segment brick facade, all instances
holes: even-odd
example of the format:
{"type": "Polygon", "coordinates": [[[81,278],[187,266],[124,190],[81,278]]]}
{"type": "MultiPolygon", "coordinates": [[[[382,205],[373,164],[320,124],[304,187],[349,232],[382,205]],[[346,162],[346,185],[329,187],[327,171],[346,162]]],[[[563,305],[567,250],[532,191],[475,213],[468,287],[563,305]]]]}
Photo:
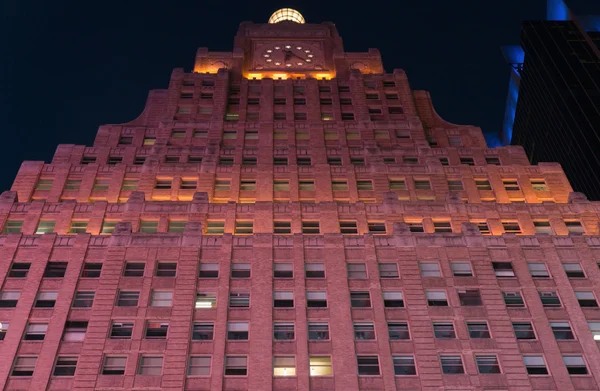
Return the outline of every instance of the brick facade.
{"type": "Polygon", "coordinates": [[[144,112],[129,124],[101,126],[93,146],[59,145],[51,163],[24,161],[11,189],[0,196],[0,358],[0,388],[7,390],[387,390],[596,390],[600,381],[600,311],[596,297],[600,292],[600,205],[573,191],[559,164],[551,163],[530,166],[521,147],[487,148],[480,128],[448,124],[435,113],[428,92],[411,90],[403,70],[384,73],[379,52],[345,53],[334,24],[256,24],[243,22],[229,54],[198,50],[194,72],[174,70],[167,90],[151,90],[144,112]],[[255,64],[256,42],[271,41],[304,45],[307,40],[323,49],[320,69],[289,71],[280,78],[255,64]]]}

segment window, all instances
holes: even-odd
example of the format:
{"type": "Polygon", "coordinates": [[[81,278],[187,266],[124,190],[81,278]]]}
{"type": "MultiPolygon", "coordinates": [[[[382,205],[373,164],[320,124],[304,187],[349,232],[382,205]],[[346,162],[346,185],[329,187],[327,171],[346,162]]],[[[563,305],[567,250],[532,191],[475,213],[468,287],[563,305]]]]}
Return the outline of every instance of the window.
{"type": "Polygon", "coordinates": [[[242,159],[242,164],[245,165],[250,165],[254,166],[257,165],[257,158],[255,157],[248,157],[244,156],[242,159]]]}
{"type": "Polygon", "coordinates": [[[333,180],[332,183],[332,190],[335,191],[347,191],[348,189],[348,184],[346,180],[333,180]]]}
{"type": "Polygon", "coordinates": [[[563,263],[563,267],[568,278],[585,278],[585,275],[579,263],[563,263]]]}
{"type": "Polygon", "coordinates": [[[68,263],[66,262],[48,262],[45,269],[43,277],[46,278],[63,278],[66,272],[66,270],[68,263]]]}
{"type": "Polygon", "coordinates": [[[29,263],[20,262],[18,263],[13,263],[8,274],[8,277],[13,278],[26,278],[28,274],[31,264],[29,263]]]}
{"type": "Polygon", "coordinates": [[[169,325],[168,323],[155,321],[148,321],[146,325],[145,338],[148,339],[166,339],[169,325]]]}
{"type": "Polygon", "coordinates": [[[327,297],[326,292],[316,291],[307,291],[306,294],[306,303],[308,308],[323,308],[327,307],[327,297]]]}
{"type": "Polygon", "coordinates": [[[494,355],[475,355],[475,359],[478,367],[479,374],[488,374],[501,373],[500,368],[497,357],[494,355]]]}
{"type": "Polygon", "coordinates": [[[482,235],[490,235],[491,233],[491,232],[487,223],[487,222],[483,221],[485,222],[471,222],[476,225],[482,235]]]}
{"type": "Polygon", "coordinates": [[[340,233],[344,235],[354,235],[358,234],[358,230],[357,223],[355,220],[348,220],[344,221],[339,221],[340,229],[340,233]]]}
{"type": "Polygon", "coordinates": [[[362,279],[367,278],[366,267],[367,266],[363,263],[349,263],[347,264],[347,268],[348,278],[351,279],[362,279]]]}
{"type": "Polygon", "coordinates": [[[507,308],[523,308],[525,307],[523,299],[520,293],[521,292],[502,292],[504,301],[507,308]]]}
{"type": "Polygon", "coordinates": [[[71,225],[68,233],[72,234],[81,233],[85,233],[88,225],[88,220],[72,220],[71,225]]]}
{"type": "Polygon", "coordinates": [[[545,264],[543,263],[528,263],[528,268],[532,277],[535,278],[549,278],[550,276],[545,264]]]}
{"type": "Polygon", "coordinates": [[[272,163],[276,166],[287,166],[288,164],[288,158],[286,157],[274,157],[274,162],[272,163]]]}
{"type": "Polygon", "coordinates": [[[402,292],[394,291],[384,291],[382,292],[384,303],[384,307],[391,308],[399,308],[404,307],[403,295],[402,292]]]}
{"type": "Polygon", "coordinates": [[[410,334],[408,324],[405,322],[388,322],[388,332],[390,340],[406,340],[410,339],[410,334]]]}
{"type": "Polygon", "coordinates": [[[360,190],[373,190],[373,182],[370,180],[357,180],[357,189],[360,190]]]}
{"type": "Polygon", "coordinates": [[[248,308],[250,305],[250,293],[248,292],[231,292],[229,296],[229,307],[234,308],[248,308]]]}
{"type": "Polygon", "coordinates": [[[113,220],[104,220],[101,227],[101,234],[111,234],[113,233],[116,226],[119,221],[113,220]]]}
{"type": "Polygon", "coordinates": [[[207,220],[207,229],[206,233],[209,235],[222,235],[224,232],[224,221],[207,220]]]}
{"type": "Polygon", "coordinates": [[[10,376],[21,377],[30,377],[33,375],[34,371],[37,361],[37,356],[17,356],[15,359],[12,371],[10,376]]]}
{"type": "Polygon", "coordinates": [[[567,322],[549,322],[555,337],[558,340],[568,340],[575,339],[569,323],[567,322]]]}
{"type": "Polygon", "coordinates": [[[373,235],[381,234],[383,234],[382,235],[387,233],[385,222],[382,222],[368,221],[368,230],[370,234],[375,234],[373,235]]]}
{"type": "Polygon", "coordinates": [[[520,188],[517,180],[515,179],[504,179],[502,180],[505,190],[508,191],[520,191],[520,188]]]}
{"type": "Polygon", "coordinates": [[[521,234],[521,230],[518,222],[514,221],[502,221],[502,223],[505,233],[516,234],[521,234]]]}
{"type": "Polygon", "coordinates": [[[496,157],[485,157],[486,163],[486,164],[491,165],[500,165],[500,159],[496,157]]]}
{"type": "Polygon", "coordinates": [[[416,375],[416,368],[415,361],[413,356],[394,356],[392,357],[394,368],[394,372],[396,376],[405,376],[416,375]]]}
{"type": "Polygon", "coordinates": [[[4,340],[8,329],[9,325],[8,323],[4,321],[0,321],[0,341],[4,340]]]}
{"type": "Polygon", "coordinates": [[[515,277],[515,274],[511,262],[492,262],[492,264],[496,278],[511,278],[515,277]]]}
{"type": "Polygon", "coordinates": [[[583,234],[584,230],[582,225],[580,221],[564,221],[565,224],[570,235],[571,234],[583,234]]]}
{"type": "Polygon", "coordinates": [[[274,221],[274,234],[291,234],[291,221],[274,221]]]}
{"type": "Polygon", "coordinates": [[[430,180],[414,180],[415,189],[418,190],[431,190],[430,180]]]}
{"type": "Polygon", "coordinates": [[[310,376],[328,376],[332,375],[332,370],[331,357],[327,356],[310,356],[309,359],[310,376]]]}
{"type": "Polygon", "coordinates": [[[274,307],[279,308],[290,308],[294,307],[294,299],[293,292],[289,291],[275,291],[273,295],[273,303],[274,307]]]}
{"type": "Polygon", "coordinates": [[[308,340],[329,340],[329,330],[327,322],[308,322],[308,340]]]}
{"type": "Polygon", "coordinates": [[[367,308],[371,307],[370,294],[369,292],[350,292],[351,303],[351,307],[354,308],[367,308]]]}
{"type": "Polygon", "coordinates": [[[296,162],[297,165],[303,165],[301,166],[311,165],[311,158],[309,157],[297,157],[296,162]]]}
{"type": "Polygon", "coordinates": [[[82,166],[83,165],[93,164],[96,163],[97,158],[94,156],[83,156],[81,162],[82,166]]]}
{"type": "Polygon", "coordinates": [[[293,264],[291,263],[275,263],[274,266],[274,278],[293,278],[293,264]]]}
{"type": "MultiPolygon", "coordinates": [[[[38,308],[53,308],[55,305],[58,294],[57,292],[39,292],[36,298],[35,307],[38,308]]],[[[81,292],[77,292],[75,297],[77,298],[77,294],[81,292]]],[[[15,300],[15,304],[16,306],[16,302],[15,300]]],[[[1,304],[0,307],[2,306],[1,304]]]]}
{"type": "Polygon", "coordinates": [[[64,190],[67,191],[75,191],[79,190],[82,182],[82,180],[68,179],[67,179],[65,183],[64,190]]]}
{"type": "Polygon", "coordinates": [[[231,266],[231,277],[234,278],[250,278],[251,271],[251,267],[250,264],[242,263],[233,263],[231,266]]]}
{"type": "Polygon", "coordinates": [[[139,364],[138,373],[140,375],[158,376],[162,374],[163,357],[159,356],[141,356],[139,364]]]}
{"type": "Polygon", "coordinates": [[[237,132],[234,130],[224,130],[222,139],[223,138],[224,140],[229,139],[236,139],[237,137],[237,132]]]}
{"type": "Polygon", "coordinates": [[[125,267],[123,272],[123,276],[128,277],[143,277],[144,274],[145,264],[140,262],[125,262],[125,267]]]}
{"type": "Polygon", "coordinates": [[[127,358],[126,356],[105,356],[103,362],[102,370],[101,375],[124,375],[127,358]]]}
{"type": "Polygon", "coordinates": [[[118,294],[117,302],[117,306],[125,307],[138,306],[139,296],[140,292],[126,291],[119,291],[118,294]]]}
{"type": "Polygon", "coordinates": [[[460,136],[457,136],[453,137],[448,137],[449,145],[452,147],[458,147],[462,146],[462,142],[460,136]]]}
{"type": "Polygon", "coordinates": [[[120,163],[122,163],[123,159],[123,157],[121,156],[109,156],[107,164],[110,165],[114,165],[120,163]]]}
{"type": "Polygon", "coordinates": [[[490,332],[488,326],[487,322],[467,322],[467,326],[470,338],[487,339],[491,338],[490,332]]]}
{"type": "Polygon", "coordinates": [[[476,188],[481,191],[491,191],[492,189],[490,182],[486,179],[475,179],[476,188]]]}
{"type": "Polygon", "coordinates": [[[188,158],[188,163],[202,163],[202,158],[201,156],[197,156],[189,155],[188,158]]]}
{"type": "Polygon", "coordinates": [[[158,221],[156,220],[142,220],[140,223],[140,232],[145,233],[154,233],[158,232],[158,221]]]}
{"type": "Polygon", "coordinates": [[[588,325],[595,341],[596,341],[600,340],[600,322],[596,321],[590,321],[592,322],[588,322],[588,325]]]}
{"type": "Polygon", "coordinates": [[[256,189],[256,180],[241,180],[240,183],[240,191],[255,191],[256,189]]]}
{"type": "Polygon", "coordinates": [[[198,309],[216,308],[216,293],[212,292],[198,292],[196,295],[195,308],[198,309]]]}
{"type": "Polygon", "coordinates": [[[470,157],[461,157],[460,160],[460,164],[466,164],[464,165],[475,166],[474,159],[470,157]]]}
{"type": "Polygon", "coordinates": [[[46,220],[40,220],[39,224],[35,233],[40,234],[53,233],[55,227],[56,221],[46,220]]]}
{"type": "Polygon", "coordinates": [[[100,191],[104,191],[108,190],[111,180],[108,178],[96,178],[94,182],[93,189],[94,190],[100,191]]]}
{"type": "Polygon", "coordinates": [[[375,340],[375,332],[373,323],[354,323],[354,336],[355,340],[375,340]]]}
{"type": "Polygon", "coordinates": [[[576,296],[580,306],[583,307],[598,307],[598,305],[595,297],[593,292],[589,291],[575,291],[576,296]]]}
{"type": "Polygon", "coordinates": [[[273,328],[273,336],[274,340],[294,340],[295,336],[294,331],[294,324],[285,322],[275,322],[273,328]]]}
{"type": "Polygon", "coordinates": [[[454,276],[457,277],[469,277],[473,276],[473,275],[470,263],[452,262],[451,264],[451,268],[454,276]]]}
{"type": "Polygon", "coordinates": [[[534,223],[535,233],[538,234],[542,234],[549,235],[553,234],[553,230],[552,229],[549,221],[542,221],[538,220],[533,222],[534,223]]]}
{"type": "Polygon", "coordinates": [[[314,191],[314,180],[299,180],[299,190],[302,191],[314,191]]]}
{"type": "Polygon", "coordinates": [[[439,233],[452,233],[452,229],[451,222],[447,221],[433,221],[434,228],[434,232],[439,233]]]}
{"type": "Polygon", "coordinates": [[[324,264],[318,263],[309,263],[305,264],[305,277],[308,278],[325,278],[325,275],[324,264]]]}
{"type": "Polygon", "coordinates": [[[387,108],[389,109],[388,110],[389,114],[403,114],[404,112],[402,107],[395,107],[391,106],[387,108]]]}
{"type": "Polygon", "coordinates": [[[201,263],[199,269],[199,278],[218,278],[219,270],[219,265],[216,263],[201,263]]]}
{"type": "Polygon", "coordinates": [[[35,190],[51,190],[53,182],[53,179],[39,179],[36,185],[35,190]]]}
{"type": "Polygon", "coordinates": [[[150,306],[155,307],[172,307],[173,292],[161,291],[152,291],[151,293],[150,306]]]}
{"type": "Polygon", "coordinates": [[[190,376],[209,376],[211,369],[211,358],[208,356],[191,356],[189,360],[188,366],[188,370],[187,375],[190,376]]]}
{"type": "Polygon", "coordinates": [[[237,235],[241,235],[252,234],[253,232],[253,221],[244,221],[236,220],[235,223],[235,234],[237,235]]]}
{"type": "Polygon", "coordinates": [[[46,333],[48,329],[48,324],[34,323],[29,323],[26,328],[23,339],[26,340],[36,341],[40,341],[44,340],[46,333]]]}
{"type": "Polygon", "coordinates": [[[160,190],[164,190],[171,189],[172,183],[172,178],[156,178],[156,180],[154,188],[160,190]]]}
{"type": "Polygon", "coordinates": [[[378,265],[380,278],[399,278],[398,268],[396,263],[382,263],[378,265]]]}
{"type": "Polygon", "coordinates": [[[542,292],[538,292],[542,303],[544,307],[560,307],[561,303],[559,297],[557,293],[552,291],[546,291],[542,292]]]}
{"type": "Polygon", "coordinates": [[[396,163],[396,159],[393,157],[384,157],[383,159],[383,163],[386,164],[394,164],[396,163]]]}
{"type": "Polygon", "coordinates": [[[443,374],[464,374],[464,369],[461,355],[441,355],[440,358],[440,363],[442,367],[443,374]]]}
{"type": "Polygon", "coordinates": [[[192,340],[213,340],[214,336],[214,324],[211,322],[194,322],[192,330],[192,340]]]}
{"type": "Polygon", "coordinates": [[[101,274],[102,264],[103,263],[93,263],[88,262],[84,263],[82,272],[81,277],[84,278],[99,278],[101,274]]]}
{"type": "Polygon", "coordinates": [[[231,181],[230,179],[216,179],[215,182],[215,191],[230,191],[231,181]]]}
{"type": "Polygon", "coordinates": [[[363,158],[352,157],[351,156],[350,161],[352,165],[363,166],[365,165],[365,159],[363,158]]]}
{"type": "Polygon", "coordinates": [[[588,371],[584,360],[582,356],[563,356],[563,360],[567,368],[568,373],[571,375],[587,375],[588,371]]]}
{"type": "Polygon", "coordinates": [[[448,180],[448,187],[450,191],[463,191],[464,189],[463,184],[461,180],[448,180]]]}
{"type": "Polygon", "coordinates": [[[354,120],[354,113],[348,113],[342,112],[341,115],[342,120],[354,120]]]}
{"type": "Polygon", "coordinates": [[[549,190],[547,185],[544,179],[532,179],[530,180],[531,186],[532,186],[534,191],[547,191],[549,190]]]}
{"type": "Polygon", "coordinates": [[[547,375],[548,371],[543,356],[523,356],[524,364],[529,375],[547,375]]]}
{"type": "MultiPolygon", "coordinates": [[[[440,157],[439,160],[442,166],[449,166],[449,161],[447,157],[440,157]]],[[[462,186],[462,183],[461,184],[462,186]]]]}
{"type": "Polygon", "coordinates": [[[243,356],[226,356],[225,361],[225,375],[230,376],[245,376],[247,373],[247,357],[243,356]]]}
{"type": "Polygon", "coordinates": [[[380,375],[378,356],[357,356],[358,371],[358,375],[374,375],[376,376],[380,375]]]}
{"type": "Polygon", "coordinates": [[[111,339],[131,339],[132,335],[134,324],[133,322],[117,322],[113,321],[111,325],[110,336],[111,339]]]}
{"type": "Polygon", "coordinates": [[[188,190],[193,189],[194,191],[197,187],[197,179],[192,179],[182,178],[180,184],[180,189],[188,190]]]}
{"type": "Polygon", "coordinates": [[[433,322],[433,326],[434,334],[435,338],[446,339],[452,339],[456,338],[456,334],[454,328],[453,322],[433,322]]]}
{"type": "Polygon", "coordinates": [[[74,376],[78,360],[78,356],[59,356],[56,360],[53,372],[53,376],[74,376]]]}
{"type": "Polygon", "coordinates": [[[274,356],[273,359],[273,376],[296,376],[295,361],[295,357],[291,356],[274,356]]]}
{"type": "Polygon", "coordinates": [[[513,322],[512,325],[515,336],[517,340],[535,340],[536,336],[531,322],[513,322]]]}
{"type": "Polygon", "coordinates": [[[289,180],[274,180],[273,189],[275,191],[289,191],[289,180]]]}
{"type": "Polygon", "coordinates": [[[176,277],[177,263],[171,262],[157,262],[156,276],[163,277],[176,277]]]}
{"type": "Polygon", "coordinates": [[[136,156],[134,160],[134,165],[143,165],[145,162],[147,157],[145,156],[136,156]]]}
{"type": "Polygon", "coordinates": [[[448,300],[447,302],[446,292],[442,291],[426,291],[426,295],[429,307],[430,306],[448,306],[448,300]]]}
{"type": "Polygon", "coordinates": [[[248,327],[248,322],[229,322],[227,326],[227,340],[248,340],[248,334],[249,336],[248,327]]]}

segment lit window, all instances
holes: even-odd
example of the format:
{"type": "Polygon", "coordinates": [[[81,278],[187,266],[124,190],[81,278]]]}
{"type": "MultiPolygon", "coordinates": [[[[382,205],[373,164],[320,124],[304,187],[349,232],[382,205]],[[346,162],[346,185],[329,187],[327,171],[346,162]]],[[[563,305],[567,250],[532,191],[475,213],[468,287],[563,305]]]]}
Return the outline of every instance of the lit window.
{"type": "Polygon", "coordinates": [[[169,220],[168,223],[168,232],[184,232],[186,227],[187,221],[183,220],[169,220]]]}
{"type": "Polygon", "coordinates": [[[440,355],[440,363],[442,367],[443,374],[464,374],[464,369],[461,355],[440,355]]]}
{"type": "Polygon", "coordinates": [[[75,374],[78,358],[77,356],[59,356],[56,360],[53,372],[53,376],[74,376],[75,374]]]}
{"type": "Polygon", "coordinates": [[[275,356],[273,359],[273,376],[296,376],[295,362],[295,358],[292,356],[275,356]]]}
{"type": "Polygon", "coordinates": [[[69,229],[68,233],[72,234],[81,233],[86,233],[87,228],[88,224],[88,220],[73,220],[71,223],[70,229],[69,229]]]}
{"type": "Polygon", "coordinates": [[[155,144],[156,140],[156,138],[152,137],[145,137],[143,141],[143,146],[151,146],[155,144]]]}
{"type": "Polygon", "coordinates": [[[378,356],[357,356],[358,375],[372,375],[379,376],[380,372],[378,356]]]}
{"type": "Polygon", "coordinates": [[[101,230],[100,234],[111,234],[113,233],[116,226],[119,221],[115,220],[104,220],[102,224],[101,230]]]}
{"type": "Polygon", "coordinates": [[[40,234],[53,233],[55,227],[56,221],[50,220],[40,220],[37,229],[35,233],[40,234]]]}
{"type": "Polygon", "coordinates": [[[309,358],[310,376],[332,376],[332,368],[331,357],[327,356],[310,356],[309,358]]]}
{"type": "Polygon", "coordinates": [[[210,376],[211,366],[211,358],[208,356],[191,356],[189,360],[188,367],[187,376],[210,376]]]}
{"type": "Polygon", "coordinates": [[[595,341],[599,341],[600,339],[600,321],[590,321],[589,320],[588,325],[595,341]]]}
{"type": "Polygon", "coordinates": [[[197,309],[201,309],[216,308],[216,293],[214,292],[199,292],[196,294],[195,307],[197,309]]]}

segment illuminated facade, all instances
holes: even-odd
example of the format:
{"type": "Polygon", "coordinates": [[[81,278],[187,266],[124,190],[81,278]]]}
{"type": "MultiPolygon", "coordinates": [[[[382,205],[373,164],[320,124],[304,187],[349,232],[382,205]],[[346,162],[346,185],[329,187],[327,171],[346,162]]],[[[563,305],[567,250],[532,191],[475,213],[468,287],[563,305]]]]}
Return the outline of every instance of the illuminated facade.
{"type": "Polygon", "coordinates": [[[480,128],[448,124],[435,113],[428,92],[411,90],[403,70],[385,74],[379,52],[346,53],[333,23],[300,24],[299,14],[285,11],[280,23],[242,23],[231,53],[198,50],[194,71],[173,70],[168,89],[151,91],[144,112],[131,123],[101,126],[93,146],[59,145],[51,163],[24,161],[10,191],[1,194],[0,277],[0,388],[4,390],[429,390],[521,390],[595,390],[600,383],[600,322],[599,205],[574,192],[558,163],[529,164],[522,147],[487,148],[480,128]]]}

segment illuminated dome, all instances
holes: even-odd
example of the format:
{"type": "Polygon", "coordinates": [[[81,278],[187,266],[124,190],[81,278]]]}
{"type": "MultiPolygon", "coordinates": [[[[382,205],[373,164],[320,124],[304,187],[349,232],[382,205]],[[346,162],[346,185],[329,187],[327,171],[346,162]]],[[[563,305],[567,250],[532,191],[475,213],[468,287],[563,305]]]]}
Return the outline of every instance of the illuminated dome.
{"type": "Polygon", "coordinates": [[[273,24],[285,21],[289,21],[297,23],[304,24],[305,20],[303,16],[297,11],[293,9],[289,8],[283,8],[274,12],[269,19],[268,23],[273,24]]]}

